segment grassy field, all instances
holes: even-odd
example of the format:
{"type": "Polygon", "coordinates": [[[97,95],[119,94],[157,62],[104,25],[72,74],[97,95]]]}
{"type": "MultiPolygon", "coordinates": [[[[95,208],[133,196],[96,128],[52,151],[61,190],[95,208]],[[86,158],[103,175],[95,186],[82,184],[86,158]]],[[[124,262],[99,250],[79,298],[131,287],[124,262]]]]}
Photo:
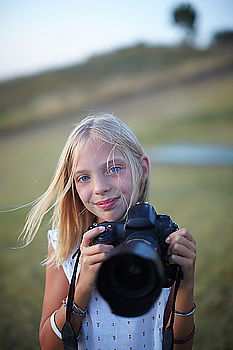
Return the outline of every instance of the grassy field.
{"type": "MultiPolygon", "coordinates": [[[[151,202],[159,212],[170,214],[179,225],[188,227],[196,239],[198,250],[195,299],[198,306],[196,314],[197,332],[195,350],[231,350],[233,345],[233,337],[230,329],[233,316],[233,256],[230,249],[233,245],[232,192],[233,167],[189,167],[152,164],[152,177],[151,202]]],[[[177,141],[192,141],[225,144],[232,144],[233,116],[233,105],[232,98],[233,76],[232,69],[226,75],[214,76],[210,79],[200,79],[192,82],[173,85],[174,81],[192,74],[209,69],[212,63],[214,68],[225,60],[219,56],[206,53],[196,61],[195,56],[187,60],[183,68],[170,64],[170,78],[166,72],[155,70],[154,74],[145,70],[131,72],[132,81],[143,81],[145,89],[135,95],[132,85],[127,85],[128,97],[124,99],[115,99],[109,104],[102,104],[101,109],[118,115],[130,125],[146,148],[152,145],[177,141]],[[168,86],[158,90],[153,87],[159,85],[167,79],[168,86]]],[[[1,292],[0,309],[2,315],[0,329],[0,348],[6,350],[18,349],[27,350],[39,349],[38,332],[44,284],[44,267],[39,263],[44,259],[47,249],[46,232],[49,228],[48,221],[44,223],[37,238],[29,247],[22,249],[11,249],[19,244],[16,240],[23,224],[27,207],[13,212],[1,213],[1,249],[0,280],[1,292]]],[[[74,121],[83,117],[85,111],[77,112],[76,117],[70,117],[61,122],[32,128],[27,132],[15,126],[19,123],[18,115],[13,113],[13,107],[5,106],[5,111],[11,111],[11,120],[17,120],[12,132],[2,139],[0,145],[1,173],[0,177],[1,199],[0,210],[10,209],[33,200],[45,190],[53,173],[57,159],[74,121]]],[[[115,81],[114,90],[115,98],[120,90],[124,77],[115,81]]],[[[12,125],[4,113],[4,125],[12,125]]],[[[88,110],[95,110],[90,102],[88,110]]],[[[46,106],[42,104],[40,108],[46,110],[46,106]]],[[[21,125],[27,125],[24,118],[21,125]]],[[[118,57],[123,67],[123,59],[118,57]]],[[[114,62],[113,53],[110,59],[114,62]]]]}

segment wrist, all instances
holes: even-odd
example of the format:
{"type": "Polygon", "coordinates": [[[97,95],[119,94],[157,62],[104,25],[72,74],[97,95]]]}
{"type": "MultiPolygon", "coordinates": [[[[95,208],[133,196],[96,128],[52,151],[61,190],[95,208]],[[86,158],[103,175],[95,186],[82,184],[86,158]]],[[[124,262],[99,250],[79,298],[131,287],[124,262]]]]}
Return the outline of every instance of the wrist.
{"type": "Polygon", "coordinates": [[[174,308],[182,313],[187,313],[193,308],[194,300],[194,284],[185,282],[184,284],[181,284],[177,293],[176,303],[174,308]]]}
{"type": "Polygon", "coordinates": [[[191,310],[190,308],[190,311],[184,312],[182,312],[175,310],[174,313],[177,317],[178,316],[184,317],[189,316],[193,314],[194,314],[194,313],[196,309],[196,305],[194,302],[191,310]]]}
{"type": "Polygon", "coordinates": [[[87,306],[89,301],[90,296],[92,289],[84,284],[80,283],[79,283],[76,285],[74,297],[74,302],[82,309],[86,309],[87,306]]]}
{"type": "Polygon", "coordinates": [[[180,289],[186,290],[190,293],[191,292],[194,290],[194,278],[189,278],[191,279],[182,279],[180,282],[180,284],[179,289],[182,290],[180,289]]]}

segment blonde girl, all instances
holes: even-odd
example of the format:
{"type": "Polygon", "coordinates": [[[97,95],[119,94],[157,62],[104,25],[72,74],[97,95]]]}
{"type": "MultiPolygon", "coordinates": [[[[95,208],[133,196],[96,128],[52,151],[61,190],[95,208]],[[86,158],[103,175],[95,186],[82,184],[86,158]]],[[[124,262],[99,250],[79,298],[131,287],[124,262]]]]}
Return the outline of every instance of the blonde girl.
{"type": "MultiPolygon", "coordinates": [[[[52,227],[48,234],[49,245],[46,272],[46,280],[40,330],[40,341],[42,350],[63,349],[61,331],[65,321],[67,295],[75,261],[72,256],[79,246],[81,253],[75,290],[72,314],[72,324],[77,336],[78,350],[119,350],[162,349],[163,330],[169,319],[173,289],[164,288],[149,312],[139,317],[127,318],[112,314],[108,305],[95,288],[95,278],[100,265],[112,252],[114,246],[101,244],[91,245],[93,238],[105,230],[102,226],[88,229],[94,223],[117,221],[124,219],[129,208],[138,202],[144,202],[148,200],[150,168],[149,160],[132,131],[119,119],[111,115],[102,115],[96,117],[90,116],[81,121],[75,128],[69,137],[61,155],[54,177],[46,192],[40,197],[28,216],[24,232],[28,243],[33,239],[45,215],[49,210],[53,210],[52,227]]],[[[170,263],[181,265],[183,276],[176,299],[174,329],[176,339],[174,349],[192,349],[194,326],[193,312],[195,308],[193,301],[194,279],[194,269],[196,252],[194,239],[187,229],[182,228],[168,236],[170,263]]]]}

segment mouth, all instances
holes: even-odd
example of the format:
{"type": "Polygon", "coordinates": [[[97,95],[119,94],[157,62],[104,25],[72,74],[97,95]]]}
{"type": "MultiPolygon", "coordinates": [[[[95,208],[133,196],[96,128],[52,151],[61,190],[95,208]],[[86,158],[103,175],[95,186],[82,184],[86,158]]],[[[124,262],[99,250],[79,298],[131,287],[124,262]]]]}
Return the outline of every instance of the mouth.
{"type": "Polygon", "coordinates": [[[95,205],[104,210],[106,210],[110,209],[115,205],[119,198],[112,198],[105,200],[96,202],[95,205]]]}

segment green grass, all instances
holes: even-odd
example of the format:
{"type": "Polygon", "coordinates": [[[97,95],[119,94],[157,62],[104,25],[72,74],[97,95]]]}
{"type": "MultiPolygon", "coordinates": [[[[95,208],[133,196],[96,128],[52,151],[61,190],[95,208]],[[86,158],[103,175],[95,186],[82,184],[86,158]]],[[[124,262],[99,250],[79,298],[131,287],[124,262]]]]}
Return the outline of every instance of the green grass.
{"type": "MultiPolygon", "coordinates": [[[[159,213],[169,213],[178,224],[189,228],[197,242],[198,251],[195,300],[198,306],[196,314],[197,334],[195,349],[201,350],[230,349],[233,344],[233,339],[230,330],[233,313],[232,277],[233,269],[233,257],[231,253],[231,248],[233,243],[232,230],[233,223],[230,212],[232,205],[231,193],[232,189],[232,178],[233,172],[231,168],[209,168],[154,166],[151,198],[151,202],[159,213]],[[219,313],[223,316],[219,319],[219,313]],[[225,337],[221,336],[225,331],[225,337]]],[[[46,232],[48,228],[45,223],[40,235],[30,247],[21,250],[11,250],[10,246],[15,246],[16,233],[22,225],[25,209],[14,213],[2,214],[1,223],[1,284],[2,288],[1,307],[2,313],[7,315],[1,323],[1,331],[0,344],[3,349],[39,349],[37,338],[37,333],[40,315],[44,282],[44,268],[39,263],[44,257],[46,253],[46,232]],[[7,340],[4,336],[9,328],[7,340]]],[[[17,194],[18,200],[20,196],[19,190],[17,194]]]]}
{"type": "MultiPolygon", "coordinates": [[[[198,306],[196,314],[197,332],[195,350],[227,350],[233,347],[233,337],[230,329],[233,316],[233,281],[233,257],[231,250],[233,243],[232,229],[233,223],[232,214],[232,168],[208,167],[161,166],[153,163],[151,201],[159,213],[167,213],[181,226],[187,226],[196,239],[198,250],[195,299],[198,306]]],[[[132,127],[145,147],[162,143],[188,141],[232,144],[233,116],[232,90],[233,86],[233,75],[230,71],[226,76],[176,87],[155,93],[151,91],[147,93],[113,103],[108,107],[102,106],[103,110],[116,113],[132,127]]],[[[22,228],[27,208],[0,214],[1,224],[1,253],[0,276],[1,295],[0,306],[1,314],[0,339],[0,348],[6,350],[39,350],[38,332],[44,285],[44,267],[40,265],[46,254],[47,248],[46,233],[49,227],[47,219],[34,242],[27,248],[14,250],[10,248],[17,245],[17,236],[22,228]]],[[[1,162],[0,185],[1,195],[0,210],[5,210],[29,202],[37,197],[46,189],[54,170],[60,152],[74,121],[78,121],[85,113],[80,113],[75,117],[67,119],[61,122],[19,133],[15,130],[14,134],[0,141],[0,156],[1,162]]],[[[140,77],[131,73],[131,81],[126,84],[127,79],[120,77],[113,83],[106,80],[105,91],[111,86],[111,96],[120,91],[124,83],[125,91],[135,91],[139,78],[145,85],[154,83],[159,79],[170,81],[184,75],[191,70],[197,71],[200,67],[191,59],[181,68],[167,72],[161,71],[152,76],[150,72],[140,72],[140,77]]],[[[17,92],[20,82],[14,86],[14,99],[22,104],[22,112],[25,107],[22,93],[17,92]]],[[[205,58],[203,52],[202,63],[202,71],[214,60],[209,56],[205,58]]],[[[46,78],[52,87],[58,76],[50,74],[51,81],[45,77],[36,78],[42,81],[46,78]]],[[[13,121],[19,117],[12,109],[5,106],[5,111],[11,109],[13,121]]],[[[32,90],[41,89],[45,83],[38,85],[35,81],[32,90]]],[[[45,112],[44,117],[49,115],[46,105],[42,103],[45,112]]],[[[66,79],[63,85],[59,85],[61,89],[65,86],[70,87],[66,79]]],[[[100,79],[104,68],[104,63],[98,73],[100,79]]],[[[111,77],[114,64],[107,69],[111,77]]],[[[44,97],[49,96],[50,92],[44,88],[44,97]]],[[[55,92],[55,101],[59,100],[60,95],[55,92]]],[[[27,90],[24,97],[30,96],[31,92],[27,90]]],[[[73,72],[71,67],[68,71],[71,77],[73,72]]],[[[29,113],[27,118],[36,118],[29,113]]],[[[72,89],[66,91],[67,97],[72,89]]],[[[113,63],[115,57],[110,55],[113,63]]],[[[88,82],[85,86],[88,92],[88,82]]]]}
{"type": "Polygon", "coordinates": [[[233,222],[231,215],[232,207],[232,181],[233,169],[224,168],[154,167],[153,174],[153,186],[152,199],[159,212],[169,213],[180,226],[188,227],[194,236],[197,243],[197,249],[196,286],[195,299],[198,306],[196,314],[197,332],[195,349],[225,350],[233,348],[233,338],[231,330],[231,321],[233,317],[233,294],[232,290],[233,258],[231,251],[233,240],[232,232],[233,222]]]}
{"type": "Polygon", "coordinates": [[[179,78],[186,79],[207,70],[221,70],[232,61],[232,52],[209,49],[201,50],[188,48],[164,47],[152,47],[140,45],[137,46],[94,57],[81,64],[54,71],[50,71],[40,75],[18,79],[12,81],[0,83],[0,131],[4,132],[28,125],[36,125],[49,120],[54,120],[62,117],[76,114],[81,109],[111,100],[121,99],[128,94],[134,94],[145,89],[171,85],[179,78]]]}
{"type": "Polygon", "coordinates": [[[136,132],[139,138],[143,140],[145,145],[152,145],[156,143],[173,142],[178,140],[187,141],[218,143],[232,143],[233,117],[233,102],[231,97],[233,86],[233,74],[230,74],[228,77],[211,82],[193,84],[188,87],[179,87],[171,91],[166,91],[160,94],[155,94],[139,97],[134,102],[127,102],[118,107],[120,115],[126,115],[130,125],[136,132]]]}

